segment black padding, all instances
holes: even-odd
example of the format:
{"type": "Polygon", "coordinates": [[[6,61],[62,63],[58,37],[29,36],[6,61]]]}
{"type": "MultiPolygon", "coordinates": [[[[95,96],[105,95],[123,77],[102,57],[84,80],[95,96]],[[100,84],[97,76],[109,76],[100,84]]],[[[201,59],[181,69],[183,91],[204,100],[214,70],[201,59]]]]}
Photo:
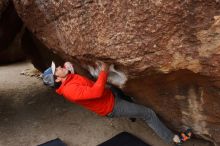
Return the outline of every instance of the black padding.
{"type": "Polygon", "coordinates": [[[68,146],[62,142],[59,138],[58,138],[55,139],[39,145],[37,146],[68,146]]]}
{"type": "Polygon", "coordinates": [[[149,146],[151,145],[147,144],[140,139],[133,135],[127,132],[124,132],[120,133],[112,138],[103,143],[97,146],[149,146]]]}

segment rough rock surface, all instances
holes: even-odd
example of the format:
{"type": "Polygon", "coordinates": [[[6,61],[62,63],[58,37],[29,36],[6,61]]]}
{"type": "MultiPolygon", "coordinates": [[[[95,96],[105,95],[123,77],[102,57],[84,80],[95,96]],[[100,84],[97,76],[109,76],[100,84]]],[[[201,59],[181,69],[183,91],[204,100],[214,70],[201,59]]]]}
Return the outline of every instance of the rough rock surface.
{"type": "Polygon", "coordinates": [[[49,48],[52,48],[64,56],[71,56],[79,60],[83,59],[88,60],[88,58],[95,59],[104,59],[110,61],[128,68],[132,67],[132,69],[126,69],[130,75],[139,75],[147,69],[152,68],[159,71],[168,72],[180,69],[186,69],[206,75],[219,76],[220,69],[219,54],[219,46],[218,42],[219,34],[219,30],[212,28],[220,24],[217,16],[219,12],[220,6],[215,0],[202,0],[198,1],[188,0],[184,1],[164,0],[150,1],[152,0],[121,0],[105,1],[93,0],[78,1],[66,0],[14,0],[18,12],[28,28],[49,48]],[[211,45],[210,41],[215,41],[215,45],[211,45]]]}
{"type": "Polygon", "coordinates": [[[100,60],[115,64],[117,69],[124,72],[128,79],[124,89],[130,94],[133,95],[142,103],[152,107],[159,115],[173,127],[177,129],[183,125],[192,127],[195,133],[216,143],[220,143],[220,129],[219,124],[220,120],[219,116],[220,110],[220,53],[220,5],[218,1],[212,0],[201,0],[197,1],[191,0],[128,0],[86,0],[82,1],[74,0],[14,0],[17,11],[25,24],[32,33],[48,48],[52,50],[65,60],[69,59],[75,61],[85,67],[88,65],[100,60]]]}
{"type": "Polygon", "coordinates": [[[20,41],[21,43],[22,29],[22,22],[20,18],[18,16],[13,5],[13,2],[11,1],[5,0],[1,0],[0,3],[0,63],[9,63],[17,61],[25,58],[25,55],[22,49],[21,48],[20,41]]]}
{"type": "MultiPolygon", "coordinates": [[[[24,52],[28,59],[30,59],[35,68],[42,72],[43,71],[50,66],[52,61],[56,62],[56,65],[63,65],[64,61],[65,60],[71,60],[71,58],[62,58],[58,55],[60,54],[55,54],[52,50],[48,48],[32,34],[29,30],[25,29],[24,33],[22,37],[22,48],[24,52]]],[[[87,71],[79,66],[80,65],[75,64],[74,67],[76,70],[82,74],[87,75],[89,75],[87,71]]]]}
{"type": "Polygon", "coordinates": [[[168,125],[178,131],[185,127],[191,127],[195,135],[199,136],[207,140],[212,141],[218,145],[220,145],[219,141],[220,137],[220,125],[218,124],[220,121],[220,92],[219,87],[214,86],[215,79],[210,79],[210,77],[202,76],[186,70],[180,70],[167,74],[157,74],[141,77],[137,79],[133,79],[128,81],[124,90],[130,95],[134,97],[138,102],[143,104],[154,109],[168,125]]]}

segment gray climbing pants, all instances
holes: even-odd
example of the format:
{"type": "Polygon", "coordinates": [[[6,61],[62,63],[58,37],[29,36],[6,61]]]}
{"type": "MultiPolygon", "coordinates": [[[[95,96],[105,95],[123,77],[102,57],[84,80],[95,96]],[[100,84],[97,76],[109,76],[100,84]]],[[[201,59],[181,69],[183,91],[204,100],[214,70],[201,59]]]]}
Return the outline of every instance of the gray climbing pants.
{"type": "Polygon", "coordinates": [[[142,105],[137,104],[124,100],[119,97],[117,97],[117,94],[113,94],[115,95],[115,104],[112,112],[106,116],[113,118],[114,117],[121,117],[138,118],[143,119],[146,123],[148,125],[167,143],[172,143],[174,135],[158,118],[154,111],[153,111],[149,108],[146,107],[142,105]]]}

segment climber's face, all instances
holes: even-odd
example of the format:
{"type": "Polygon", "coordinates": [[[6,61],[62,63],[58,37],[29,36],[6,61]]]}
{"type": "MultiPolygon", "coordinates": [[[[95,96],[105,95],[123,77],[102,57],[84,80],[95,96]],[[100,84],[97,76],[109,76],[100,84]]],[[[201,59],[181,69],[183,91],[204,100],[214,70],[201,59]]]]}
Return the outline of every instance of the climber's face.
{"type": "Polygon", "coordinates": [[[59,65],[56,69],[54,75],[58,78],[54,81],[58,82],[62,81],[60,80],[66,78],[67,74],[68,74],[68,70],[64,68],[63,68],[60,66],[59,65]]]}

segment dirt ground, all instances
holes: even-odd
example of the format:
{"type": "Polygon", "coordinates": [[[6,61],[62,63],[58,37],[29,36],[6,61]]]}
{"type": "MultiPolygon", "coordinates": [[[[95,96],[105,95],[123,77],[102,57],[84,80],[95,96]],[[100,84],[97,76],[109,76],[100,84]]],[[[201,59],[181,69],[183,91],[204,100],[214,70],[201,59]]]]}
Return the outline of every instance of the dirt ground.
{"type": "MultiPolygon", "coordinates": [[[[19,74],[24,70],[33,68],[33,66],[28,62],[19,63],[10,65],[0,66],[0,141],[0,146],[35,146],[58,137],[64,141],[69,146],[95,146],[107,140],[120,132],[125,131],[132,133],[146,142],[153,146],[169,146],[162,141],[158,136],[153,133],[153,131],[140,120],[132,122],[126,118],[112,119],[104,117],[100,117],[95,114],[67,101],[62,97],[55,94],[53,90],[43,85],[39,78],[22,75],[19,74]]],[[[211,144],[201,140],[193,139],[186,143],[182,146],[211,146],[211,144]]]]}

